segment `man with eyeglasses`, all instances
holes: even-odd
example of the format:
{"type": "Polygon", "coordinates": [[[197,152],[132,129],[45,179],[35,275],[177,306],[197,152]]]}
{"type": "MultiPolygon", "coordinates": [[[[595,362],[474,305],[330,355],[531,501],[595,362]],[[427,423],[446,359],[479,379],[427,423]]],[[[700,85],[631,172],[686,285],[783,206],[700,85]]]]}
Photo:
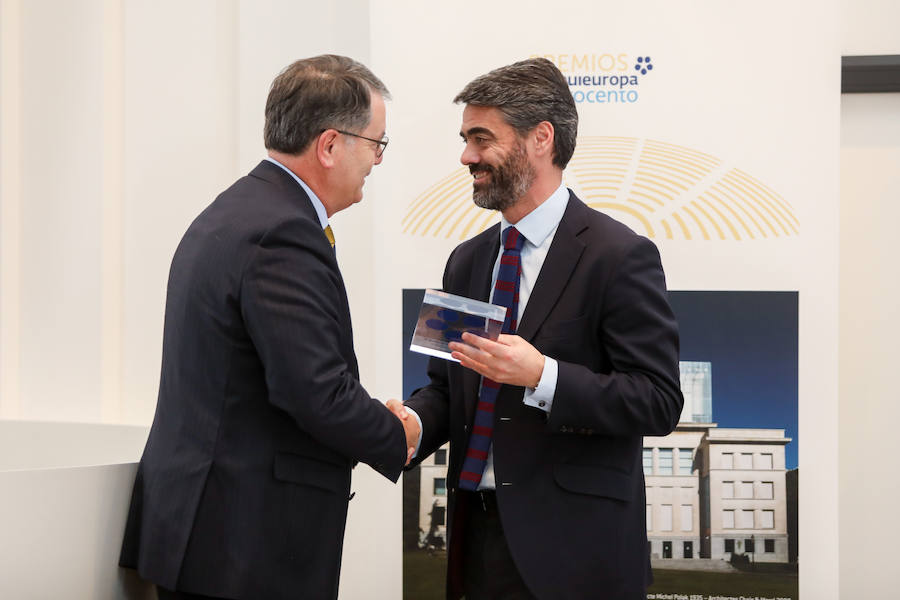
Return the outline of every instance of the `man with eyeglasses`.
{"type": "Polygon", "coordinates": [[[367,67],[346,57],[327,55],[296,61],[275,78],[266,103],[264,138],[269,157],[216,198],[190,225],[172,260],[167,293],[160,388],[156,413],[135,482],[120,562],[156,584],[161,598],[336,598],[352,467],[362,461],[396,483],[419,431],[413,420],[401,421],[359,384],[347,296],[336,259],[329,217],[362,199],[364,180],[385,150],[385,86],[367,67]]]}

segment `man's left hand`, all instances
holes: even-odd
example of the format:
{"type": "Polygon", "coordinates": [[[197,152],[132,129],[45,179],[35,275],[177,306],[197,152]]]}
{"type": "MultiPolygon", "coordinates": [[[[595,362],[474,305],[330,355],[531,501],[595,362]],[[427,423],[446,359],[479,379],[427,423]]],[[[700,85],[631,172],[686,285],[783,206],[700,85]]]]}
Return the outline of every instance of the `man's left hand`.
{"type": "Polygon", "coordinates": [[[545,359],[543,355],[527,341],[516,335],[501,334],[496,342],[470,333],[464,333],[462,337],[464,343],[452,342],[448,345],[452,351],[451,356],[459,361],[463,366],[471,369],[488,378],[501,383],[533,388],[537,387],[543,371],[545,359]]]}

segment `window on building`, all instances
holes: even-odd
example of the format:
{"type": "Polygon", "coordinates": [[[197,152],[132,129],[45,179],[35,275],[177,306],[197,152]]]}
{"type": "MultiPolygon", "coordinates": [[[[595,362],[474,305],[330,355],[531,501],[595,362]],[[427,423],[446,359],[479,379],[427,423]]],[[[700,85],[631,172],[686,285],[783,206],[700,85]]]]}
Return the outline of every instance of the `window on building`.
{"type": "Polygon", "coordinates": [[[727,552],[732,553],[736,550],[734,550],[735,544],[735,540],[733,539],[725,539],[724,542],[724,551],[727,552]]]}
{"type": "Polygon", "coordinates": [[[754,510],[740,510],[738,514],[738,520],[737,527],[741,529],[750,529],[754,528],[754,510]]]}
{"type": "Polygon", "coordinates": [[[442,506],[434,506],[432,510],[432,518],[433,522],[439,525],[446,525],[445,518],[446,520],[446,508],[442,506]]]}
{"type": "Polygon", "coordinates": [[[693,506],[690,504],[681,505],[680,524],[681,531],[691,531],[693,528],[693,506]]]}
{"type": "Polygon", "coordinates": [[[446,478],[434,478],[433,485],[433,491],[434,495],[446,495],[446,478]]]}
{"type": "Polygon", "coordinates": [[[769,453],[762,453],[759,457],[759,464],[758,468],[764,470],[773,470],[773,454],[769,453]]]}
{"type": "Polygon", "coordinates": [[[740,453],[737,458],[737,469],[750,470],[753,468],[753,453],[740,453]]]}
{"type": "Polygon", "coordinates": [[[643,448],[642,453],[643,466],[643,470],[645,475],[652,475],[653,466],[652,463],[652,448],[643,448]]]}
{"type": "Polygon", "coordinates": [[[722,453],[722,469],[734,469],[734,457],[733,453],[722,453]]]}
{"type": "Polygon", "coordinates": [[[652,530],[652,505],[648,504],[646,506],[646,522],[647,530],[650,531],[652,530]]]}
{"type": "Polygon", "coordinates": [[[722,498],[727,499],[734,498],[734,481],[724,481],[722,487],[722,498]]]}
{"type": "Polygon", "coordinates": [[[434,458],[434,465],[447,465],[447,450],[442,448],[435,451],[434,458]]]}
{"type": "Polygon", "coordinates": [[[693,452],[689,449],[679,449],[678,454],[679,459],[678,472],[681,475],[691,475],[693,464],[693,452]]]}
{"type": "Polygon", "coordinates": [[[774,520],[774,510],[762,510],[761,513],[761,520],[760,527],[763,528],[772,529],[775,527],[774,520]]]}
{"type": "Polygon", "coordinates": [[[764,539],[764,551],[767,553],[775,553],[775,540],[771,539],[764,539]]]}
{"type": "Polygon", "coordinates": [[[683,558],[688,559],[693,558],[693,541],[683,541],[683,558]]]}
{"type": "Polygon", "coordinates": [[[754,553],[755,551],[754,542],[756,541],[752,538],[745,538],[744,543],[745,553],[754,553]]]}
{"type": "Polygon", "coordinates": [[[663,541],[663,554],[662,558],[667,559],[672,559],[672,541],[663,541]]]}
{"type": "Polygon", "coordinates": [[[672,531],[673,527],[673,509],[672,505],[668,504],[661,505],[660,524],[660,531],[672,531]]]}
{"type": "Polygon", "coordinates": [[[746,499],[753,498],[753,482],[749,481],[743,481],[738,483],[737,488],[737,498],[746,499]]]}
{"type": "Polygon", "coordinates": [[[773,482],[760,482],[758,490],[758,498],[763,499],[774,499],[774,487],[773,482]]]}
{"type": "Polygon", "coordinates": [[[733,529],[735,526],[735,510],[724,510],[722,520],[724,529],[733,529]]]}
{"type": "Polygon", "coordinates": [[[673,475],[673,448],[659,448],[659,475],[673,475]]]}

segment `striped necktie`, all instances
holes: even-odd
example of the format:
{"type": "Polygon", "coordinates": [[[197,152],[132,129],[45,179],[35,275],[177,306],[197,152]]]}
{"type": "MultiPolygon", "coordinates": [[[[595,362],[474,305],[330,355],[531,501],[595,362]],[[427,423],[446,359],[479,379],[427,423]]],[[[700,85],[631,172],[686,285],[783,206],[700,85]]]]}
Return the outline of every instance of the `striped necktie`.
{"type": "MultiPolygon", "coordinates": [[[[474,423],[460,477],[460,488],[473,491],[477,489],[483,474],[491,443],[494,423],[494,408],[501,384],[483,376],[474,423]]],[[[501,257],[492,299],[492,303],[507,307],[507,314],[502,327],[502,334],[515,334],[517,326],[519,291],[519,286],[521,271],[521,252],[525,239],[514,227],[510,226],[503,233],[504,251],[501,257]]]]}
{"type": "Polygon", "coordinates": [[[333,250],[335,249],[335,239],[330,224],[324,228],[324,232],[333,250]]]}

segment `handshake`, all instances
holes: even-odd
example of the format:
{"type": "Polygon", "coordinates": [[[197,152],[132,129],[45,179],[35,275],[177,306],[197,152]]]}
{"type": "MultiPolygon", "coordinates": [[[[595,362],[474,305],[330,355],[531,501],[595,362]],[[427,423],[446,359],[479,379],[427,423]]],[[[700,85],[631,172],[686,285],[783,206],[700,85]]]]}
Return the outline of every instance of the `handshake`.
{"type": "Polygon", "coordinates": [[[386,406],[401,422],[405,431],[407,446],[407,458],[406,465],[410,465],[409,464],[416,451],[421,430],[418,420],[412,416],[402,403],[394,398],[387,401],[386,406]]]}
{"type": "MultiPolygon", "coordinates": [[[[498,383],[525,387],[533,389],[539,385],[545,365],[545,356],[526,340],[516,335],[501,334],[496,341],[468,333],[463,333],[461,342],[450,342],[451,358],[458,360],[462,367],[468,368],[498,383]]],[[[406,434],[408,451],[407,466],[416,451],[421,430],[420,423],[401,402],[395,399],[391,399],[386,402],[386,406],[402,423],[406,434]]]]}

